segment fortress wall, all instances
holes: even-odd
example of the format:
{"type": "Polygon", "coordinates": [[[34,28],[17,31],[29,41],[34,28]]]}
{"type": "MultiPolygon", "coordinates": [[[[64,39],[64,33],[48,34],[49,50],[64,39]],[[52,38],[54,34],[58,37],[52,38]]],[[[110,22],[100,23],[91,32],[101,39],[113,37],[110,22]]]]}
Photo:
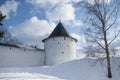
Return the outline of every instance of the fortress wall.
{"type": "Polygon", "coordinates": [[[6,46],[0,46],[0,67],[27,67],[36,66],[40,66],[44,65],[44,58],[45,54],[43,50],[39,50],[27,49],[14,47],[6,46]]]}

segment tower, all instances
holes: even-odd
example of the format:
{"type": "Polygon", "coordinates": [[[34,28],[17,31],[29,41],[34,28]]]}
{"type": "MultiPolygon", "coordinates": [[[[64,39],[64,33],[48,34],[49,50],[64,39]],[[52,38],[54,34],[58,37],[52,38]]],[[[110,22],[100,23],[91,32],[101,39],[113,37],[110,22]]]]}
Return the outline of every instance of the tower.
{"type": "Polygon", "coordinates": [[[43,40],[44,44],[45,52],[45,64],[48,65],[53,65],[58,64],[72,60],[76,58],[76,44],[77,40],[76,39],[71,37],[68,33],[64,27],[61,22],[59,22],[55,29],[53,31],[48,38],[47,38],[43,40]]]}

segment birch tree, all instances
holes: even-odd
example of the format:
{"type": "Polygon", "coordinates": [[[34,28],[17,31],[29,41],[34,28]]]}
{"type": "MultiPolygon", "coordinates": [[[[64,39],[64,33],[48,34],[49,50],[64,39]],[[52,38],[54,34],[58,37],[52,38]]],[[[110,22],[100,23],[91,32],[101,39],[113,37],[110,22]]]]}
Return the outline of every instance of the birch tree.
{"type": "Polygon", "coordinates": [[[93,50],[95,53],[105,53],[107,61],[107,69],[108,75],[107,73],[108,78],[112,78],[111,64],[110,55],[110,46],[112,46],[111,44],[115,41],[119,34],[119,31],[112,32],[114,31],[112,30],[116,28],[116,24],[118,17],[118,13],[119,11],[116,3],[114,2],[116,1],[104,0],[88,0],[84,2],[85,6],[84,6],[87,12],[88,17],[87,20],[88,27],[85,29],[85,33],[86,39],[89,43],[91,43],[87,49],[89,53],[90,51],[92,54],[93,50]]]}

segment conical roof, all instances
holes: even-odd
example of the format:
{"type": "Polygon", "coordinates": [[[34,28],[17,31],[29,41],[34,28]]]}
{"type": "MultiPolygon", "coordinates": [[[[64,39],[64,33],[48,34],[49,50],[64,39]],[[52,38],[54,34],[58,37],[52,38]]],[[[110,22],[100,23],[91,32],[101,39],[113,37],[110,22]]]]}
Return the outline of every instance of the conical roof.
{"type": "Polygon", "coordinates": [[[64,27],[63,26],[61,22],[59,22],[55,29],[53,31],[50,35],[49,38],[53,37],[57,37],[61,36],[66,37],[70,37],[68,33],[64,27]]]}
{"type": "MultiPolygon", "coordinates": [[[[49,37],[41,41],[43,42],[48,39],[52,37],[69,37],[73,39],[75,39],[71,37],[64,27],[60,21],[58,24],[50,35],[49,37]]],[[[75,41],[77,41],[76,38],[75,41]]]]}

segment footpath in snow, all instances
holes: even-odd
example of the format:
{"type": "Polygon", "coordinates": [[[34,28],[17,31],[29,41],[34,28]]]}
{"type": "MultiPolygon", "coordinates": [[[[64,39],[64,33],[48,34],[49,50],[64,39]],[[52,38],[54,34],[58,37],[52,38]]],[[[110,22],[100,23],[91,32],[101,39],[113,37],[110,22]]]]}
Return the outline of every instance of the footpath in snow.
{"type": "Polygon", "coordinates": [[[31,67],[17,68],[13,67],[15,68],[0,68],[0,80],[120,80],[120,58],[118,57],[119,58],[115,58],[111,59],[112,63],[112,71],[113,77],[112,79],[108,79],[107,77],[106,64],[105,66],[106,61],[93,59],[87,59],[87,58],[75,60],[65,63],[49,67],[45,66],[47,67],[31,67]]]}

